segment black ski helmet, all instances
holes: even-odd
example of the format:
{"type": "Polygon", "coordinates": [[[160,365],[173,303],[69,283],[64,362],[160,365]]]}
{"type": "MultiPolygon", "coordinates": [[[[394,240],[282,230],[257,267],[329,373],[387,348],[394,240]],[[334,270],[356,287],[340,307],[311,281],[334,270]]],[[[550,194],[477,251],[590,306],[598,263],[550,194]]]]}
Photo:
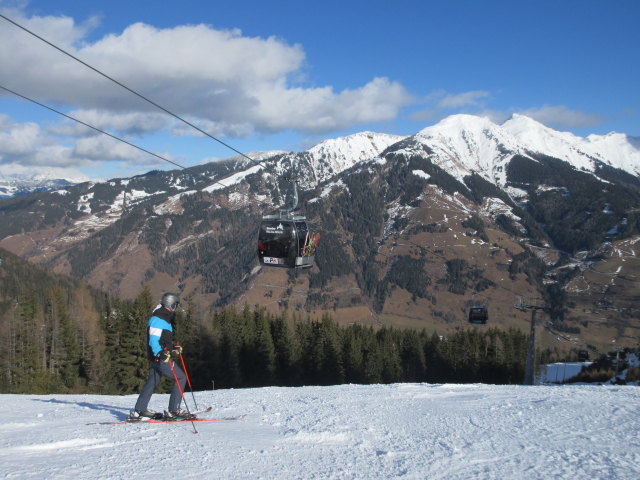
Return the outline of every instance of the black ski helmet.
{"type": "Polygon", "coordinates": [[[162,297],[161,301],[161,305],[170,308],[171,310],[175,310],[180,303],[180,300],[178,294],[172,293],[165,293],[162,297]]]}

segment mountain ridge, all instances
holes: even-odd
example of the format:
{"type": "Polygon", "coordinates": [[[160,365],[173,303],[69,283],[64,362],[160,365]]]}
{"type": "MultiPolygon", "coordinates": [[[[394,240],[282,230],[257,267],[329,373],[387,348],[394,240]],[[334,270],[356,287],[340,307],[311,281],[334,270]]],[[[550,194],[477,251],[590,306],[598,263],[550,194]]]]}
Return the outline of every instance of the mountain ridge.
{"type": "MultiPolygon", "coordinates": [[[[635,328],[628,318],[638,312],[631,299],[640,288],[628,279],[640,274],[638,243],[640,236],[640,179],[634,173],[635,157],[625,158],[631,170],[616,169],[604,150],[591,156],[579,148],[585,141],[519,116],[499,126],[484,118],[458,114],[408,137],[366,132],[324,141],[304,152],[275,152],[256,165],[236,157],[184,170],[158,171],[126,179],[77,186],[0,201],[0,247],[130,299],[145,284],[154,291],[175,290],[202,306],[257,304],[276,310],[290,309],[316,316],[331,314],[340,322],[359,322],[372,325],[403,325],[453,331],[465,324],[466,309],[476,301],[490,302],[493,321],[505,328],[523,328],[522,319],[514,316],[513,305],[517,295],[543,298],[549,307],[548,342],[554,344],[558,329],[583,330],[583,343],[602,344],[607,335],[629,342],[635,328]],[[291,177],[298,178],[301,210],[321,236],[314,267],[305,273],[261,268],[256,265],[255,240],[260,217],[290,203],[291,177]],[[594,266],[614,277],[616,284],[610,286],[589,269],[594,266]],[[565,145],[557,155],[549,155],[548,145],[565,145]],[[575,149],[565,148],[575,138],[575,149]]],[[[629,138],[611,135],[609,147],[629,138]]]]}

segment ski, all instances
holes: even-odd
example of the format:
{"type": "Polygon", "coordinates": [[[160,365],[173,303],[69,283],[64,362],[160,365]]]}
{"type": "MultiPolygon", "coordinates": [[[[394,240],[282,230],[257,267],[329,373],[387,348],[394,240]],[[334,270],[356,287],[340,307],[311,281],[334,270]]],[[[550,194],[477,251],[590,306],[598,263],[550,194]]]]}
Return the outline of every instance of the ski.
{"type": "Polygon", "coordinates": [[[193,415],[197,415],[210,412],[212,410],[212,406],[210,406],[202,410],[191,412],[193,415]]]}
{"type": "Polygon", "coordinates": [[[153,419],[149,420],[140,422],[115,422],[111,424],[134,423],[172,423],[209,422],[216,422],[237,420],[242,417],[238,416],[239,417],[225,417],[205,419],[196,418],[194,419],[180,419],[164,420],[166,419],[158,420],[153,419]]]}
{"type": "Polygon", "coordinates": [[[198,418],[194,419],[175,419],[171,420],[159,419],[154,419],[131,421],[126,420],[122,421],[110,422],[93,422],[85,424],[87,425],[111,425],[134,424],[145,424],[149,423],[158,424],[163,423],[208,422],[214,422],[231,421],[238,420],[244,417],[246,415],[235,416],[214,418],[208,418],[202,419],[198,418]]]}

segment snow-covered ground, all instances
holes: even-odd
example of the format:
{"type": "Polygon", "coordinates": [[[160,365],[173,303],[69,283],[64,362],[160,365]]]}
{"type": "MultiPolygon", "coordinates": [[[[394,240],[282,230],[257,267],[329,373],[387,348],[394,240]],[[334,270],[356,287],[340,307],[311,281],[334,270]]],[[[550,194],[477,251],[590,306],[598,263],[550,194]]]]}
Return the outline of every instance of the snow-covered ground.
{"type": "MultiPolygon", "coordinates": [[[[59,395],[1,395],[0,478],[9,479],[321,479],[640,479],[640,388],[633,386],[509,386],[434,384],[395,384],[391,385],[243,389],[195,392],[199,406],[213,405],[212,417],[245,414],[240,420],[196,424],[197,435],[190,423],[158,424],[86,425],[90,423],[124,419],[137,396],[59,395]]],[[[166,408],[169,396],[156,394],[149,407],[159,410],[166,408]]]]}

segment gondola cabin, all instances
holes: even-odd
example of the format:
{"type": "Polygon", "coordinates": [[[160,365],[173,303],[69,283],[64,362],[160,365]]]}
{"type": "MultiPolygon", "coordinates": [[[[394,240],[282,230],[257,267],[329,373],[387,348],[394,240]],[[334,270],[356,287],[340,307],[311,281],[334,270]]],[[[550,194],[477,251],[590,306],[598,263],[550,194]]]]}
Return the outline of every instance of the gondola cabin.
{"type": "Polygon", "coordinates": [[[309,229],[304,216],[296,216],[270,215],[263,217],[259,230],[257,254],[261,265],[268,266],[290,268],[309,268],[313,265],[315,249],[319,238],[319,234],[312,234],[309,229]]]}
{"type": "Polygon", "coordinates": [[[486,324],[488,317],[488,311],[486,306],[475,306],[470,308],[469,313],[469,320],[468,318],[469,323],[480,324],[486,324]]]}

